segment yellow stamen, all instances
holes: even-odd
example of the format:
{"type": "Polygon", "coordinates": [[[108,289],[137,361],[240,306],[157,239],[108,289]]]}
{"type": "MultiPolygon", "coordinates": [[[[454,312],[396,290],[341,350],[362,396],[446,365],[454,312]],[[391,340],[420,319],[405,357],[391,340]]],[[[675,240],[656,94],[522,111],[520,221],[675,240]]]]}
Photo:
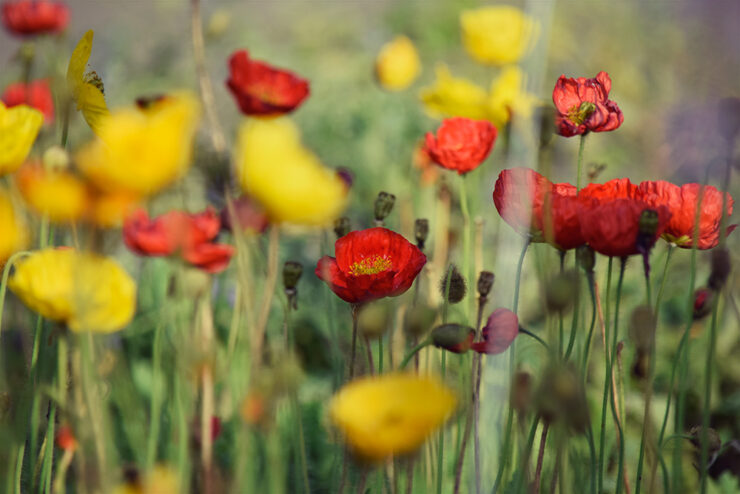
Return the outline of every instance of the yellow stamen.
{"type": "Polygon", "coordinates": [[[373,274],[376,274],[387,270],[392,267],[392,260],[384,256],[383,257],[376,255],[371,257],[365,258],[358,262],[353,263],[350,268],[350,274],[354,276],[373,274]]]}

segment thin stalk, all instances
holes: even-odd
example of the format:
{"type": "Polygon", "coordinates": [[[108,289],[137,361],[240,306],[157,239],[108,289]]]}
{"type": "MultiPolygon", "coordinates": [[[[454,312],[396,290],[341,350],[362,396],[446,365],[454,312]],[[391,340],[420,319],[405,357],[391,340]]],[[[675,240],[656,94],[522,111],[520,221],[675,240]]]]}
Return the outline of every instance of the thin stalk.
{"type": "Polygon", "coordinates": [[[425,340],[416,345],[403,359],[399,366],[399,370],[403,370],[408,364],[413,357],[421,350],[429,345],[430,345],[430,341],[425,339],[425,340]]]}
{"type": "MultiPolygon", "coordinates": [[[[608,359],[610,382],[613,369],[614,360],[617,358],[617,347],[619,324],[619,313],[623,281],[626,264],[626,258],[620,259],[620,272],[617,285],[615,306],[614,323],[612,338],[611,358],[608,359]]],[[[624,434],[617,411],[616,399],[611,400],[612,411],[617,429],[618,434],[619,454],[617,477],[616,494],[620,494],[623,487],[624,444],[624,434]]],[[[616,398],[617,387],[613,386],[612,395],[616,398]]]]}
{"type": "Polygon", "coordinates": [[[519,333],[524,334],[534,339],[542,345],[545,349],[549,350],[549,346],[542,338],[526,329],[520,327],[519,329],[519,333]]]}
{"type": "Polygon", "coordinates": [[[378,340],[378,373],[381,374],[383,373],[384,359],[383,350],[384,352],[383,345],[383,335],[381,335],[381,336],[378,340]]]}
{"type": "MultiPolygon", "coordinates": [[[[603,475],[605,455],[606,429],[606,418],[611,377],[610,366],[609,350],[606,344],[604,348],[606,365],[605,366],[605,379],[602,403],[601,414],[598,471],[598,492],[603,492],[603,475]]],[[[609,257],[606,294],[606,308],[607,316],[604,321],[609,321],[609,298],[611,283],[613,262],[613,258],[609,257]]],[[[604,343],[608,343],[608,324],[604,324],[604,343]]]]}
{"type": "Polygon", "coordinates": [[[348,381],[352,380],[354,376],[354,371],[356,355],[356,350],[358,331],[359,312],[360,306],[357,304],[351,304],[352,322],[352,339],[350,359],[349,366],[349,377],[348,381]]]}
{"type": "MultiPolygon", "coordinates": [[[[439,434],[439,441],[437,453],[437,475],[436,494],[442,494],[442,489],[444,476],[443,467],[444,437],[444,428],[441,428],[439,434]]],[[[441,355],[441,359],[440,372],[443,380],[446,375],[446,358],[447,352],[442,350],[441,355]]]]}
{"type": "Polygon", "coordinates": [[[579,146],[577,162],[577,170],[576,183],[577,191],[580,191],[581,187],[581,183],[582,167],[584,151],[585,143],[586,138],[587,134],[581,134],[579,141],[579,146]]]}
{"type": "Polygon", "coordinates": [[[596,294],[596,284],[593,273],[588,273],[587,276],[592,305],[592,316],[589,330],[584,347],[584,350],[582,366],[582,373],[585,380],[587,373],[588,362],[590,346],[595,325],[597,313],[596,294]]]}
{"type": "Polygon", "coordinates": [[[569,358],[574,347],[575,340],[577,332],[577,328],[579,316],[580,306],[580,279],[579,277],[576,289],[576,294],[572,316],[571,327],[568,345],[564,355],[564,359],[566,362],[569,358]]]}
{"type": "Polygon", "coordinates": [[[365,335],[364,340],[367,354],[368,366],[369,372],[371,376],[375,375],[375,369],[373,357],[372,352],[372,346],[369,338],[365,335]]]}
{"type": "Polygon", "coordinates": [[[546,443],[547,435],[549,428],[549,422],[545,420],[543,427],[541,435],[534,480],[533,493],[539,493],[540,489],[541,475],[543,462],[546,443]]]}
{"type": "MultiPolygon", "coordinates": [[[[460,175],[460,205],[464,223],[463,228],[463,272],[466,280],[470,283],[474,280],[470,269],[470,255],[471,233],[471,227],[472,227],[469,210],[465,175],[460,175]]],[[[466,308],[470,309],[470,305],[466,299],[466,308]]],[[[469,311],[465,310],[466,318],[469,318],[469,311]]]]}
{"type": "Polygon", "coordinates": [[[658,315],[660,311],[660,304],[662,300],[669,264],[673,253],[675,249],[673,244],[668,244],[668,249],[665,262],[662,276],[656,299],[654,311],[657,320],[658,315]]]}
{"type": "Polygon", "coordinates": [[[161,380],[161,345],[163,327],[159,324],[155,329],[152,353],[152,393],[150,405],[150,426],[147,444],[147,468],[150,472],[156,461],[157,449],[161,419],[161,380]]]}
{"type": "MultiPolygon", "coordinates": [[[[8,477],[14,479],[13,486],[13,492],[16,494],[21,494],[21,482],[23,462],[25,454],[25,449],[26,445],[24,440],[18,447],[16,459],[15,471],[15,475],[8,477]]],[[[8,469],[10,470],[10,466],[8,469]]]]}
{"type": "Polygon", "coordinates": [[[705,494],[707,490],[708,452],[708,435],[710,423],[710,408],[711,396],[712,374],[715,355],[717,324],[718,315],[719,297],[716,297],[712,309],[712,316],[709,331],[709,345],[707,352],[705,366],[705,377],[702,420],[701,443],[700,484],[700,490],[701,494],[705,494]]]}

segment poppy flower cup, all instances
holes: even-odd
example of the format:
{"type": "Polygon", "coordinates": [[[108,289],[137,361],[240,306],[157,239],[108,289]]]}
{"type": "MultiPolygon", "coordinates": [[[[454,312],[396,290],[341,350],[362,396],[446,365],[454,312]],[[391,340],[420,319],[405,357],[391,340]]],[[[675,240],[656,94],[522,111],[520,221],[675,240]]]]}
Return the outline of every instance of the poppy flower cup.
{"type": "Polygon", "coordinates": [[[492,124],[486,121],[468,119],[461,117],[445,119],[435,135],[431,133],[426,133],[425,148],[428,154],[434,162],[445,168],[457,171],[458,174],[462,175],[475,169],[482,163],[491,151],[497,136],[497,130],[492,124]]]}
{"type": "Polygon", "coordinates": [[[318,261],[315,273],[322,280],[343,300],[351,304],[360,304],[385,297],[400,295],[409,289],[426,262],[426,257],[421,251],[402,236],[390,230],[380,227],[351,232],[337,240],[335,244],[336,257],[325,256],[318,261]]]}
{"type": "Polygon", "coordinates": [[[563,75],[557,80],[553,93],[553,101],[557,109],[556,122],[556,127],[559,134],[566,137],[584,134],[588,132],[602,132],[615,130],[621,125],[624,119],[623,114],[615,102],[608,99],[611,86],[611,79],[606,72],[600,71],[595,78],[568,78],[563,75]]]}

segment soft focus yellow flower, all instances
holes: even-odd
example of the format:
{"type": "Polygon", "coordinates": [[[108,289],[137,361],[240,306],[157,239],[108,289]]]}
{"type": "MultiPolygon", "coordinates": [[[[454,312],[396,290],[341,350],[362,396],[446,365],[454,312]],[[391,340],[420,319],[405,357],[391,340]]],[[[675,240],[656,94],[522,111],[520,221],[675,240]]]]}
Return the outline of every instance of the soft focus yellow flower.
{"type": "Polygon", "coordinates": [[[538,102],[538,98],[525,91],[525,76],[522,70],[517,66],[511,66],[504,69],[500,75],[492,82],[488,99],[490,119],[499,129],[508,122],[512,115],[522,118],[529,118],[532,114],[533,109],[538,102]]]}
{"type": "Polygon", "coordinates": [[[292,121],[286,118],[271,119],[249,119],[244,122],[239,131],[235,162],[240,183],[245,192],[259,201],[273,221],[309,225],[326,225],[338,217],[344,208],[347,194],[347,186],[334,171],[322,165],[318,157],[302,145],[298,128],[292,121]]]}
{"type": "Polygon", "coordinates": [[[471,10],[464,11],[460,17],[463,44],[472,58],[481,63],[499,65],[514,63],[524,56],[533,46],[539,31],[539,25],[530,17],[514,6],[487,6],[471,10]]]}
{"type": "Polygon", "coordinates": [[[7,286],[29,307],[48,319],[66,323],[70,330],[108,333],[120,330],[130,322],[135,310],[136,286],[132,278],[112,259],[67,248],[50,248],[34,252],[17,263],[15,271],[7,286]]]}
{"type": "Polygon", "coordinates": [[[330,406],[330,416],[333,422],[343,433],[348,444],[359,456],[371,461],[380,461],[392,455],[412,453],[436,430],[443,425],[453,412],[457,401],[454,393],[436,378],[406,373],[397,373],[373,377],[367,377],[354,380],[343,387],[332,399],[330,406]]]}
{"type": "Polygon", "coordinates": [[[375,68],[377,78],[382,87],[390,91],[399,91],[404,89],[411,85],[418,76],[421,69],[421,63],[416,48],[410,39],[405,36],[397,36],[395,39],[385,44],[377,56],[375,68]]]}
{"type": "Polygon", "coordinates": [[[28,155],[43,123],[43,114],[39,111],[26,105],[19,105],[8,109],[0,100],[0,176],[14,172],[24,161],[28,155]]]}
{"type": "Polygon", "coordinates": [[[112,494],[180,494],[181,492],[178,486],[177,474],[172,470],[163,466],[157,466],[147,475],[142,479],[138,479],[134,482],[124,484],[117,487],[112,494]]]}
{"type": "Polygon", "coordinates": [[[126,192],[106,192],[94,191],[92,194],[92,205],[88,213],[87,218],[93,225],[103,228],[117,228],[121,226],[126,216],[133,211],[139,201],[138,197],[126,192]]]}
{"type": "Polygon", "coordinates": [[[21,250],[26,247],[28,240],[28,233],[25,224],[21,221],[16,212],[10,199],[5,191],[0,190],[0,267],[14,253],[21,250]]]}
{"type": "Polygon", "coordinates": [[[16,176],[16,182],[23,198],[30,208],[37,214],[48,217],[49,221],[61,223],[78,221],[86,212],[89,204],[88,190],[85,183],[72,173],[64,170],[47,170],[39,164],[27,164],[20,169],[16,176]]]}
{"type": "Polygon", "coordinates": [[[152,195],[184,175],[190,166],[193,139],[200,113],[200,106],[195,96],[188,92],[162,98],[144,109],[129,107],[116,110],[101,122],[97,139],[86,145],[77,155],[77,162],[82,172],[101,190],[122,191],[145,196],[152,195]]]}
{"type": "Polygon", "coordinates": [[[105,100],[102,79],[93,71],[86,73],[87,64],[91,54],[93,38],[93,31],[89,30],[80,40],[74,50],[69,63],[66,78],[73,98],[76,103],[76,109],[82,112],[84,118],[94,132],[98,133],[102,121],[109,113],[105,100]]]}
{"type": "Polygon", "coordinates": [[[436,69],[437,80],[433,86],[422,89],[420,96],[425,108],[430,115],[437,117],[462,117],[479,120],[487,118],[487,94],[483,88],[466,79],[452,77],[447,66],[443,64],[439,64],[436,69]]]}

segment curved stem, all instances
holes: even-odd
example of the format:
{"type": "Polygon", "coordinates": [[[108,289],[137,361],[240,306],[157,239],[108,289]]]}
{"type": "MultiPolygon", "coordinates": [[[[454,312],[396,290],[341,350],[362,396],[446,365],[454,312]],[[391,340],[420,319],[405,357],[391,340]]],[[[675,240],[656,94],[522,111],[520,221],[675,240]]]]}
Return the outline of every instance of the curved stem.
{"type": "Polygon", "coordinates": [[[620,494],[623,486],[624,445],[625,440],[620,418],[616,408],[616,388],[613,384],[612,376],[614,360],[617,358],[617,348],[619,324],[619,313],[623,281],[626,264],[626,258],[620,259],[620,270],[616,294],[613,334],[612,339],[611,357],[609,360],[609,379],[612,384],[612,395],[614,399],[610,400],[616,427],[617,427],[619,448],[616,494],[620,494]]]}
{"type": "Polygon", "coordinates": [[[531,337],[541,344],[546,350],[550,350],[548,345],[544,340],[534,333],[530,332],[530,331],[520,327],[519,329],[519,333],[521,333],[531,337]]]}
{"type": "Polygon", "coordinates": [[[596,285],[593,273],[588,273],[587,276],[592,305],[592,316],[589,331],[585,342],[582,366],[582,373],[585,379],[587,374],[587,370],[590,346],[595,325],[597,313],[596,293],[596,285]]]}
{"type": "Polygon", "coordinates": [[[534,480],[534,484],[533,492],[538,493],[540,492],[541,475],[544,456],[546,442],[549,426],[549,422],[545,421],[541,434],[539,450],[538,454],[536,467],[534,480]]]}
{"type": "Polygon", "coordinates": [[[421,350],[430,344],[429,340],[425,340],[418,344],[405,356],[403,360],[399,366],[399,370],[403,370],[408,364],[413,357],[421,350]]]}
{"type": "Polygon", "coordinates": [[[585,142],[587,134],[581,134],[579,141],[579,146],[577,164],[577,170],[576,183],[577,191],[580,191],[581,187],[582,166],[584,150],[585,142]]]}
{"type": "MultiPolygon", "coordinates": [[[[610,364],[609,351],[607,346],[608,338],[608,325],[603,323],[602,327],[604,332],[602,336],[604,341],[605,363],[605,378],[601,412],[598,472],[598,492],[602,492],[603,488],[603,476],[605,453],[606,431],[606,418],[611,377],[610,374],[610,364]]],[[[613,258],[610,256],[608,266],[606,297],[606,308],[607,316],[604,321],[609,321],[609,312],[610,292],[613,262],[613,258]]]]}
{"type": "Polygon", "coordinates": [[[716,297],[713,305],[711,322],[709,332],[709,342],[706,356],[702,422],[702,427],[700,439],[701,444],[700,483],[700,490],[701,494],[705,494],[707,490],[708,453],[708,435],[710,423],[710,406],[711,396],[712,374],[715,355],[717,322],[719,301],[719,297],[716,297]]]}

